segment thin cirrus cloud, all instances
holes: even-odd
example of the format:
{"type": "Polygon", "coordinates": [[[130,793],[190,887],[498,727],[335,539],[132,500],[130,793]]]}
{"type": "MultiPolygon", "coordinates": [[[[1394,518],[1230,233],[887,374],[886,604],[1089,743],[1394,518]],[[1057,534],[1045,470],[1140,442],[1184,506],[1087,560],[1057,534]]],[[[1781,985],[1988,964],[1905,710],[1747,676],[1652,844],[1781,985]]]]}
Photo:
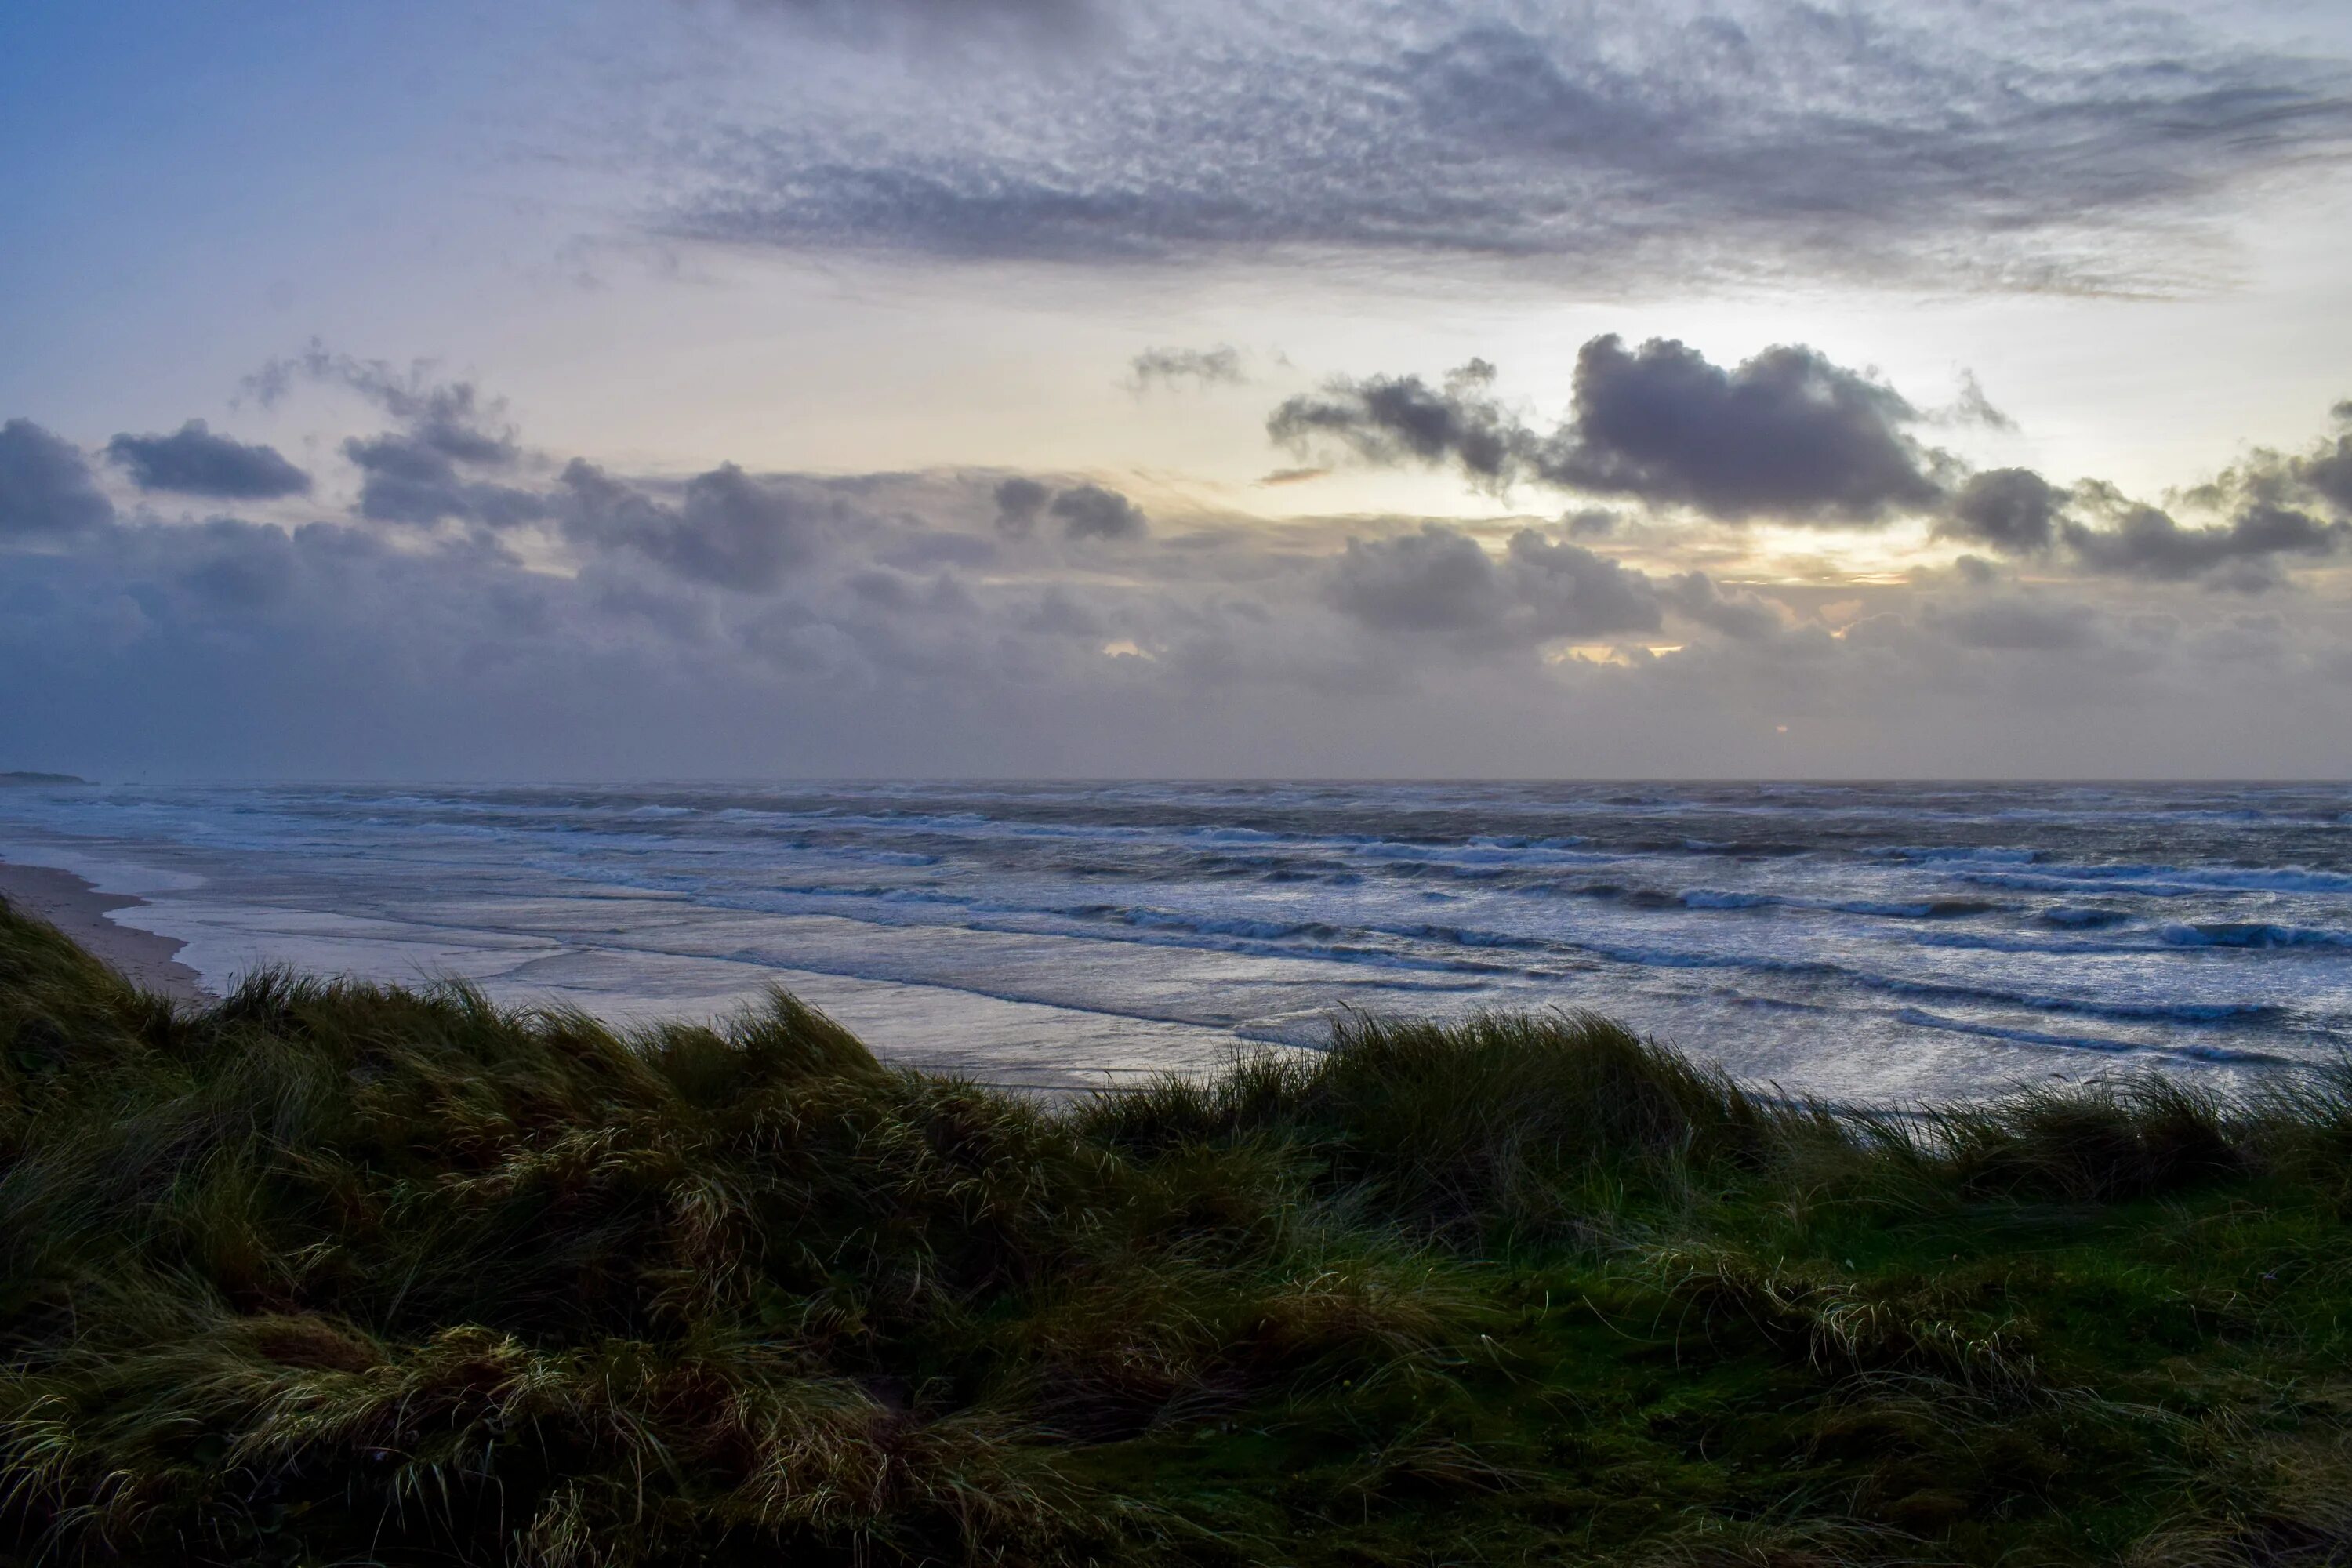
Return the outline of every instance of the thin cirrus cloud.
{"type": "Polygon", "coordinates": [[[2217,233],[2182,216],[2239,186],[2352,153],[2352,70],[2340,59],[2288,54],[2215,32],[2178,11],[2063,0],[2044,6],[1864,3],[1834,10],[1789,0],[1554,9],[1473,0],[1327,0],[1276,9],[1209,0],[1138,18],[1079,58],[964,77],[945,68],[860,76],[860,90],[807,94],[802,111],[719,110],[675,145],[691,191],[658,218],[669,230],[736,244],[1097,264],[1370,252],[1395,258],[1482,258],[1570,268],[1582,282],[1632,290],[1788,268],[1999,289],[2147,290],[2184,286],[2211,274],[2217,233]]]}

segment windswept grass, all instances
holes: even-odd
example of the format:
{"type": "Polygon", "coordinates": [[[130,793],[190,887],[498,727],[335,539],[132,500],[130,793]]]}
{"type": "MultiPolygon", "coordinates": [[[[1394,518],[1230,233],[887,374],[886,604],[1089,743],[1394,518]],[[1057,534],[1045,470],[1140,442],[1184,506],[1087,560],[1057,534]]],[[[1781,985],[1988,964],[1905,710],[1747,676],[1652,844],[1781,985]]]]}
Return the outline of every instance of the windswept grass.
{"type": "Polygon", "coordinates": [[[1056,1108],[883,1065],[840,1027],[781,994],[720,1029],[670,1026],[623,1037],[576,1013],[503,1011],[461,987],[417,993],[266,973],[203,1011],[142,995],[49,929],[0,909],[0,1562],[513,1563],[1513,1563],[1542,1562],[2335,1563],[2352,1561],[2352,1075],[2320,1075],[2231,1103],[2154,1078],[1919,1115],[1865,1115],[1770,1101],[1596,1017],[1486,1017],[1456,1026],[1343,1018],[1329,1048],[1056,1108]]]}

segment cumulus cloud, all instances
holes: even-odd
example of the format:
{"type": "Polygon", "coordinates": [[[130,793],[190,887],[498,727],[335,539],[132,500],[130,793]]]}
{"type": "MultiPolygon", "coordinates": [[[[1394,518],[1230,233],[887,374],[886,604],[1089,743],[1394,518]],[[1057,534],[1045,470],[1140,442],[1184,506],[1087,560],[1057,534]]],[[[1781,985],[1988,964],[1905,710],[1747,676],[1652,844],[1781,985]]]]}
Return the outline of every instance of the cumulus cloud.
{"type": "MultiPolygon", "coordinates": [[[[2066,0],[2034,7],[1869,0],[1830,10],[1797,0],[1642,6],[1512,6],[1454,0],[1405,8],[1363,0],[1258,7],[1213,3],[1142,13],[1080,70],[871,73],[848,90],[796,97],[797,110],[719,110],[681,144],[702,177],[666,226],[727,242],[1097,263],[1354,252],[1397,258],[1491,258],[1617,287],[1656,288],[1787,268],[2029,289],[2175,287],[2210,274],[2209,233],[2180,216],[2232,187],[2342,155],[2352,146],[2352,75],[2340,59],[2290,57],[2173,9],[2066,0]]],[[[802,1],[802,14],[861,13],[886,24],[908,9],[802,1]]]]}
{"type": "Polygon", "coordinates": [[[1907,434],[1921,413],[1893,389],[1803,346],[1772,347],[1735,367],[1717,366],[1678,341],[1653,340],[1633,350],[1611,334],[1590,340],[1580,352],[1570,418],[1548,435],[1529,428],[1493,396],[1494,367],[1475,360],[1433,388],[1412,375],[1334,381],[1321,394],[1289,398],[1268,418],[1269,436],[1297,448],[1330,437],[1373,462],[1453,463],[1475,481],[1500,486],[1528,479],[1582,493],[1629,497],[1653,506],[1686,506],[1727,522],[1766,518],[1826,526],[1872,524],[1937,501],[1950,459],[1907,434]]]}
{"type": "MultiPolygon", "coordinates": [[[[392,433],[366,438],[353,437],[343,443],[343,455],[362,472],[360,514],[373,520],[428,526],[450,518],[499,529],[544,517],[548,510],[545,498],[529,489],[470,478],[460,472],[460,460],[447,448],[454,444],[461,451],[479,451],[464,441],[436,440],[430,437],[392,433]]],[[[508,457],[495,454],[487,460],[496,467],[504,467],[508,457]]]]}
{"type": "Polygon", "coordinates": [[[1920,413],[1894,390],[1802,346],[1775,346],[1731,369],[1717,366],[1680,342],[1653,340],[1632,353],[1614,335],[1593,339],[1580,351],[1573,416],[1538,457],[1538,472],[1549,482],[1578,489],[1690,506],[1729,521],[1768,515],[1794,521],[1867,523],[1933,502],[1941,490],[1931,472],[1938,457],[1905,433],[1920,413]]]}
{"type": "Polygon", "coordinates": [[[2009,555],[2045,552],[2056,540],[2059,519],[2066,500],[2065,493],[2032,470],[2011,468],[1974,473],[1953,493],[1948,512],[1936,522],[1936,536],[1982,545],[2009,555]]]}
{"type": "Polygon", "coordinates": [[[249,612],[279,604],[295,591],[299,566],[293,541],[284,531],[223,517],[181,531],[178,541],[185,549],[185,557],[173,575],[184,588],[207,602],[235,612],[249,612]]]}
{"type": "Polygon", "coordinates": [[[2074,521],[2061,526],[2064,543],[2085,570],[2178,582],[2221,571],[2230,574],[2224,585],[2252,589],[2266,587],[2274,583],[2279,556],[2321,557],[2338,550],[2352,534],[2352,523],[2323,523],[2304,511],[2262,502],[2250,503],[2227,523],[2186,528],[2160,509],[2126,500],[2107,487],[2089,486],[2084,490],[2109,511],[2113,521],[2104,529],[2074,521]]]}
{"type": "Polygon", "coordinates": [[[1956,489],[1935,524],[1935,536],[1975,544],[2011,557],[2033,557],[2084,573],[2165,582],[2204,581],[2214,585],[2258,592],[2279,584],[2284,567],[2295,562],[2316,563],[2352,544],[2352,520],[2332,492],[2346,438],[2340,437],[2297,457],[2260,450],[2252,460],[2186,492],[2181,500],[2221,520],[2209,523],[2182,523],[2168,510],[2130,498],[2111,483],[2090,479],[2064,490],[2028,468],[2002,468],[1972,474],[1956,489]]]}
{"type": "Polygon", "coordinates": [[[1157,347],[1139,352],[1130,363],[1131,384],[1138,391],[1190,381],[1203,386],[1243,384],[1247,380],[1238,349],[1222,344],[1207,349],[1157,347]]]}
{"type": "Polygon", "coordinates": [[[1499,560],[1462,530],[1432,522],[1415,532],[1378,540],[1350,539],[1331,571],[1326,590],[1336,607],[1367,627],[1388,632],[1446,634],[1481,643],[1526,642],[1655,631],[1662,622],[1659,597],[1646,576],[1573,543],[1553,542],[1533,529],[1514,533],[1499,560]]]}
{"type": "Polygon", "coordinates": [[[190,419],[172,435],[116,435],[106,447],[107,458],[125,468],[141,489],[168,491],[220,500],[273,500],[309,492],[311,478],[268,445],[248,444],[212,433],[203,419],[190,419]]]}
{"type": "Polygon", "coordinates": [[[1024,477],[1013,477],[996,485],[993,494],[996,509],[995,525],[1001,531],[1014,535],[1024,535],[1031,531],[1053,495],[1052,489],[1037,480],[1024,477]]]}
{"type": "Polygon", "coordinates": [[[2050,652],[2083,647],[2094,641],[2091,622],[2081,605],[2025,597],[2007,597],[1931,611],[1928,624],[1963,647],[1981,649],[2050,652]]]}
{"type": "MultiPolygon", "coordinates": [[[[2296,462],[2294,471],[2297,479],[2324,500],[2340,516],[2352,516],[2352,429],[2347,429],[2296,462]]],[[[2352,427],[2352,401],[2336,405],[2333,412],[2339,425],[2352,427]]]]}
{"type": "Polygon", "coordinates": [[[1269,437],[1301,451],[1318,437],[1332,437],[1368,460],[1383,464],[1414,460],[1432,465],[1452,461],[1475,481],[1501,486],[1524,476],[1539,441],[1491,395],[1495,367],[1475,358],[1449,374],[1440,387],[1432,387],[1415,374],[1334,379],[1321,393],[1287,398],[1267,419],[1269,437]]]}
{"type": "Polygon", "coordinates": [[[790,570],[810,560],[820,548],[821,521],[805,503],[730,463],[689,479],[677,502],[661,500],[576,458],[562,472],[563,528],[576,541],[606,548],[626,548],[649,558],[687,580],[748,593],[770,592],[782,584],[790,570]]]}
{"type": "Polygon", "coordinates": [[[109,523],[114,516],[112,505],[95,486],[82,450],[26,418],[12,418],[0,426],[0,538],[62,538],[109,523]]]}
{"type": "Polygon", "coordinates": [[[1148,521],[1141,510],[1125,496],[1090,483],[1065,489],[1053,500],[1049,510],[1063,522],[1066,536],[1073,540],[1129,541],[1139,538],[1149,531],[1148,521]]]}
{"type": "MultiPolygon", "coordinates": [[[[397,427],[353,440],[361,474],[392,488],[301,529],[108,506],[82,448],[20,419],[1,429],[0,731],[134,763],[300,772],[1489,772],[1770,770],[1786,755],[1749,746],[1764,715],[1819,722],[1819,771],[2169,771],[2200,734],[2235,737],[2216,757],[2326,773],[2330,733],[2352,733],[2336,595],[2314,591],[2247,605],[2210,587],[2261,588],[2352,544],[2327,496],[2333,445],[2254,456],[2165,512],[2095,484],[2062,490],[2023,469],[1969,476],[1923,455],[1915,469],[1939,486],[1919,520],[2033,565],[2030,586],[1973,556],[1908,580],[1797,585],[1772,569],[1757,535],[1643,515],[1707,509],[1638,492],[1618,510],[1477,524],[1359,517],[1213,518],[1172,539],[1154,534],[1135,500],[1096,482],[972,469],[843,476],[751,473],[729,464],[678,480],[553,459],[520,446],[490,401],[436,397],[437,384],[402,374],[376,404],[397,427]],[[509,490],[530,517],[504,526],[472,491],[509,490]],[[1605,668],[1559,655],[1580,643],[1623,648],[1605,668]],[[366,727],[288,721],[360,708],[366,727]],[[2165,721],[2084,726],[2087,710],[2165,721]]],[[[1422,390],[1453,423],[1368,425],[1358,434],[1453,465],[1483,406],[1524,482],[1568,452],[1608,455],[1661,497],[1699,497],[1748,459],[1664,438],[1621,386],[1579,405],[1556,432],[1507,417],[1491,367],[1477,363],[1422,390]]],[[[1653,403],[1766,424],[1741,398],[1780,396],[1775,376],[1612,345],[1653,403]]],[[[1801,364],[1790,373],[1831,429],[1815,450],[1866,450],[1874,409],[1902,451],[1908,423],[1866,376],[1849,388],[1801,364]]],[[[1875,527],[1849,488],[1823,485],[1808,503],[1875,527]]],[[[1771,466],[1759,457],[1737,494],[1770,494],[1771,466]]],[[[1315,435],[1353,445],[1344,420],[1315,435]]]]}
{"type": "Polygon", "coordinates": [[[1042,519],[1049,516],[1060,523],[1063,536],[1073,541],[1132,542],[1149,534],[1149,521],[1143,511],[1126,496],[1089,482],[1060,489],[1025,476],[1004,479],[993,487],[994,525],[1001,533],[1016,539],[1031,536],[1042,519]]]}
{"type": "Polygon", "coordinates": [[[1742,642],[1757,642],[1775,636],[1788,628],[1789,614],[1775,602],[1748,589],[1724,590],[1705,572],[1694,571],[1671,577],[1663,588],[1662,598],[1679,616],[1742,642]]]}

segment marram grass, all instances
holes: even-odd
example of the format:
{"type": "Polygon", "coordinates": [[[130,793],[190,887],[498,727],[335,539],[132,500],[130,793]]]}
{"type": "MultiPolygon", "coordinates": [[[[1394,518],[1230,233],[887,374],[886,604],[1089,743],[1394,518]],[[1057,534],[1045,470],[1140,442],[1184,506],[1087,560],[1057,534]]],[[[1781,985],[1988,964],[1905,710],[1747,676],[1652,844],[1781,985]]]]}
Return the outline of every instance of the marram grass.
{"type": "Polygon", "coordinates": [[[2352,1074],[2318,1075],[2232,1103],[2156,1078],[1938,1113],[1872,1115],[1769,1101],[1596,1017],[1489,1017],[1455,1026],[1343,1019],[1327,1053],[1241,1061],[1223,1075],[1053,1107],[882,1065],[844,1030],[781,994],[721,1030],[672,1026],[621,1037],[576,1013],[503,1011],[461,987],[419,993],[265,974],[200,1011],[140,994],[46,926],[0,909],[0,1563],[448,1564],[1918,1563],[2340,1563],[2352,1558],[2352,1074]]]}

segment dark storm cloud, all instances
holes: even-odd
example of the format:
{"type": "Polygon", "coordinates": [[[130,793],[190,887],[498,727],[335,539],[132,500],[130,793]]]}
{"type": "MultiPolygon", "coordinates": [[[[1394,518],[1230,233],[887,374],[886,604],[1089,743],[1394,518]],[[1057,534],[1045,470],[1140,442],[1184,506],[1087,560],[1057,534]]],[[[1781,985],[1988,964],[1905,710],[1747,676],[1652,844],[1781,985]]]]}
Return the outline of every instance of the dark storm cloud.
{"type": "Polygon", "coordinates": [[[1334,380],[1322,393],[1286,399],[1267,419],[1268,435],[1276,441],[1302,450],[1319,437],[1333,437],[1370,461],[1387,463],[1418,460],[1425,464],[1455,463],[1474,480],[1498,486],[1524,476],[1539,441],[1490,395],[1495,368],[1483,360],[1472,360],[1433,388],[1415,374],[1334,380]]]}
{"type": "Polygon", "coordinates": [[[1647,576],[1571,543],[1556,542],[1529,529],[1514,534],[1499,561],[1459,529],[1432,522],[1414,532],[1382,540],[1350,539],[1330,572],[1326,591],[1335,607],[1376,631],[1449,634],[1480,642],[1498,643],[1654,631],[1661,624],[1660,601],[1647,576]]]}
{"type": "Polygon", "coordinates": [[[570,537],[587,545],[634,550],[688,580],[747,593],[771,592],[783,584],[790,570],[808,561],[818,552],[820,521],[803,501],[729,463],[692,479],[677,502],[660,500],[576,458],[562,470],[564,527],[570,537]]]}
{"type": "Polygon", "coordinates": [[[1476,541],[1457,530],[1433,522],[1418,532],[1383,541],[1349,540],[1331,576],[1329,590],[1333,603],[1342,611],[1374,629],[1411,631],[1456,631],[1480,629],[1498,624],[1507,606],[1496,564],[1476,541]]]}
{"type": "MultiPolygon", "coordinates": [[[[443,446],[420,437],[388,434],[368,438],[346,440],[342,452],[363,474],[358,512],[369,520],[429,526],[449,518],[500,529],[547,516],[548,499],[531,489],[467,478],[443,446]]],[[[493,467],[504,467],[503,458],[493,458],[493,467]]]]}
{"type": "Polygon", "coordinates": [[[1537,472],[1549,482],[1581,490],[1628,495],[1651,502],[1678,502],[1730,521],[1767,515],[1799,521],[1872,522],[1932,502],[1941,491],[1929,472],[1936,457],[1903,431],[1919,412],[1891,389],[1801,346],[1773,346],[1732,370],[1717,366],[1678,342],[1653,340],[1631,353],[1614,335],[1591,340],[1580,351],[1573,416],[1538,455],[1537,472]]]}
{"type": "Polygon", "coordinates": [[[1570,418],[1547,436],[1533,432],[1493,397],[1493,367],[1475,360],[1434,389],[1414,375],[1335,381],[1322,394],[1288,399],[1268,418],[1269,436],[1297,448],[1328,436],[1374,462],[1453,463],[1474,481],[1498,486],[1527,479],[1584,493],[1627,496],[1653,505],[1685,505],[1727,522],[1765,517],[1821,525],[1868,524],[1928,506],[1942,494],[1937,475],[1950,460],[1906,434],[1920,412],[1894,390],[1802,346],[1776,346],[1731,369],[1717,365],[1680,342],[1655,339],[1632,351],[1613,334],[1592,339],[1580,352],[1570,418]]]}
{"type": "Polygon", "coordinates": [[[1674,576],[1664,584],[1662,598],[1675,613],[1692,622],[1743,642],[1761,641],[1786,629],[1787,617],[1776,604],[1748,590],[1724,591],[1706,573],[1695,571],[1674,576]]]}
{"type": "Polygon", "coordinates": [[[0,538],[62,538],[111,522],[114,508],[94,485],[88,464],[80,449],[26,418],[12,418],[0,426],[0,538]]]}
{"type": "Polygon", "coordinates": [[[2296,456],[2260,449],[2251,459],[2186,492],[2183,502],[2220,521],[2184,524],[2168,510],[2128,498],[2111,483],[2092,479],[2063,490],[2032,470],[2011,468],[1974,473],[1954,489],[1935,524],[1935,537],[1980,545],[2003,555],[2047,558],[2084,573],[2168,582],[2203,581],[2210,584],[2254,592],[2277,585],[2286,565],[2327,558],[2352,543],[2352,495],[2344,487],[2352,475],[2352,437],[2340,435],[2296,456]]]}
{"type": "Polygon", "coordinates": [[[998,482],[992,492],[995,509],[995,527],[1002,533],[1017,538],[1031,535],[1041,519],[1049,515],[1061,523],[1064,536],[1071,540],[1133,541],[1149,534],[1149,521],[1142,510],[1125,496],[1089,482],[1060,489],[1028,477],[1016,477],[998,482]]]}
{"type": "Polygon", "coordinates": [[[1051,488],[1033,479],[1018,477],[1003,480],[993,490],[997,529],[1009,534],[1024,535],[1033,530],[1038,518],[1053,494],[1051,488]]]}
{"type": "Polygon", "coordinates": [[[1336,251],[1540,262],[1585,280],[1655,289],[1697,277],[1807,271],[1919,278],[1999,289],[2168,288],[2211,271],[2197,216],[2238,184],[2344,155],[2352,145],[2352,76],[2343,61],[2274,52],[2165,8],[2061,0],[2041,6],[1738,0],[1724,5],[1507,8],[1465,0],[1400,9],[1364,0],[1307,0],[1288,8],[1213,4],[1137,14],[1123,40],[1075,70],[915,71],[765,121],[703,126],[681,145],[705,176],[669,226],[731,242],[1097,263],[1336,251]]]}
{"type": "MultiPolygon", "coordinates": [[[[2352,516],[2352,430],[2339,435],[2297,463],[2297,477],[2315,492],[2325,499],[2340,516],[2352,516]]],[[[2337,404],[2332,412],[2338,424],[2352,427],[2352,401],[2337,404]]]]}
{"type": "Polygon", "coordinates": [[[1130,363],[1132,384],[1139,392],[1158,384],[1171,384],[1190,379],[1202,385],[1243,384],[1246,380],[1238,349],[1223,344],[1208,349],[1155,347],[1137,354],[1130,363]]]}
{"type": "Polygon", "coordinates": [[[2056,539],[2060,516],[2067,499],[2066,493],[2029,469],[2011,468],[1974,473],[1952,494],[1948,511],[1936,524],[1935,536],[1979,544],[2007,554],[2031,554],[2047,551],[2056,539]]]}
{"type": "Polygon", "coordinates": [[[2105,529],[2073,521],[2060,526],[2063,542],[2084,571],[2179,582],[2222,572],[2221,585],[2258,590],[2274,583],[2283,557],[2320,558],[2333,553],[2352,539],[2352,522],[2324,522],[2301,510],[2260,501],[2250,502],[2225,524],[2185,528],[2163,510],[2127,501],[2104,487],[2085,487],[2113,518],[2105,529]]]}
{"type": "Polygon", "coordinates": [[[174,434],[142,436],[119,434],[107,445],[106,457],[125,468],[141,489],[167,491],[221,500],[273,500],[309,492],[311,478],[269,446],[246,443],[211,433],[205,420],[190,419],[174,434]]]}
{"type": "MultiPolygon", "coordinates": [[[[522,459],[507,478],[544,499],[556,528],[501,542],[482,529],[409,531],[359,516],[294,529],[97,510],[80,450],[23,424],[0,432],[0,455],[38,450],[45,494],[79,495],[80,518],[62,531],[0,530],[0,732],[114,768],[533,775],[923,772],[1521,773],[1768,769],[1784,753],[1750,743],[1773,719],[1845,727],[1805,756],[1820,771],[1881,772],[1997,763],[2015,771],[2157,770],[2180,755],[2328,771],[2346,728],[2339,598],[2283,595],[2259,616],[2198,588],[2314,555],[2326,519],[2231,513],[2229,550],[2194,546],[2188,589],[2135,570],[2084,572],[2067,596],[1950,574],[1835,591],[1864,603],[1843,638],[1792,611],[1809,589],[1746,587],[1695,571],[1643,572],[1582,544],[1563,521],[1485,538],[1462,526],[1358,519],[1229,520],[1174,542],[1136,539],[1108,573],[1097,541],[1067,542],[1055,503],[1088,487],[1027,479],[1031,537],[1008,541],[991,525],[1003,474],[974,470],[830,477],[715,469],[683,483],[522,459]],[[2266,712],[2301,752],[2199,740],[2201,726],[2266,712]],[[1607,670],[1557,653],[1581,642],[1624,647],[1631,659],[1607,670]],[[2118,759],[2114,736],[2142,737],[2150,750],[2118,759]]],[[[2122,539],[2115,499],[2076,492],[2066,521],[2122,539]]],[[[1647,556],[1671,539],[1649,524],[1626,533],[1647,556]]],[[[10,461],[10,521],[26,465],[10,461]]],[[[2046,569],[2075,561],[2062,537],[2046,569]]]]}
{"type": "Polygon", "coordinates": [[[1064,490],[1054,499],[1049,510],[1063,522],[1066,536],[1074,540],[1127,541],[1140,538],[1149,531],[1148,521],[1140,509],[1126,497],[1094,484],[1085,484],[1064,490]]]}
{"type": "Polygon", "coordinates": [[[299,567],[294,542],[285,531],[233,519],[219,519],[184,531],[180,541],[190,557],[176,572],[177,580],[192,593],[225,609],[247,612],[283,603],[294,591],[299,567]]]}
{"type": "Polygon", "coordinates": [[[2023,598],[2007,598],[1940,611],[1928,617],[1930,626],[1960,646],[1978,649],[2051,652],[2084,647],[2094,640],[2091,621],[2082,605],[2023,598]]]}

